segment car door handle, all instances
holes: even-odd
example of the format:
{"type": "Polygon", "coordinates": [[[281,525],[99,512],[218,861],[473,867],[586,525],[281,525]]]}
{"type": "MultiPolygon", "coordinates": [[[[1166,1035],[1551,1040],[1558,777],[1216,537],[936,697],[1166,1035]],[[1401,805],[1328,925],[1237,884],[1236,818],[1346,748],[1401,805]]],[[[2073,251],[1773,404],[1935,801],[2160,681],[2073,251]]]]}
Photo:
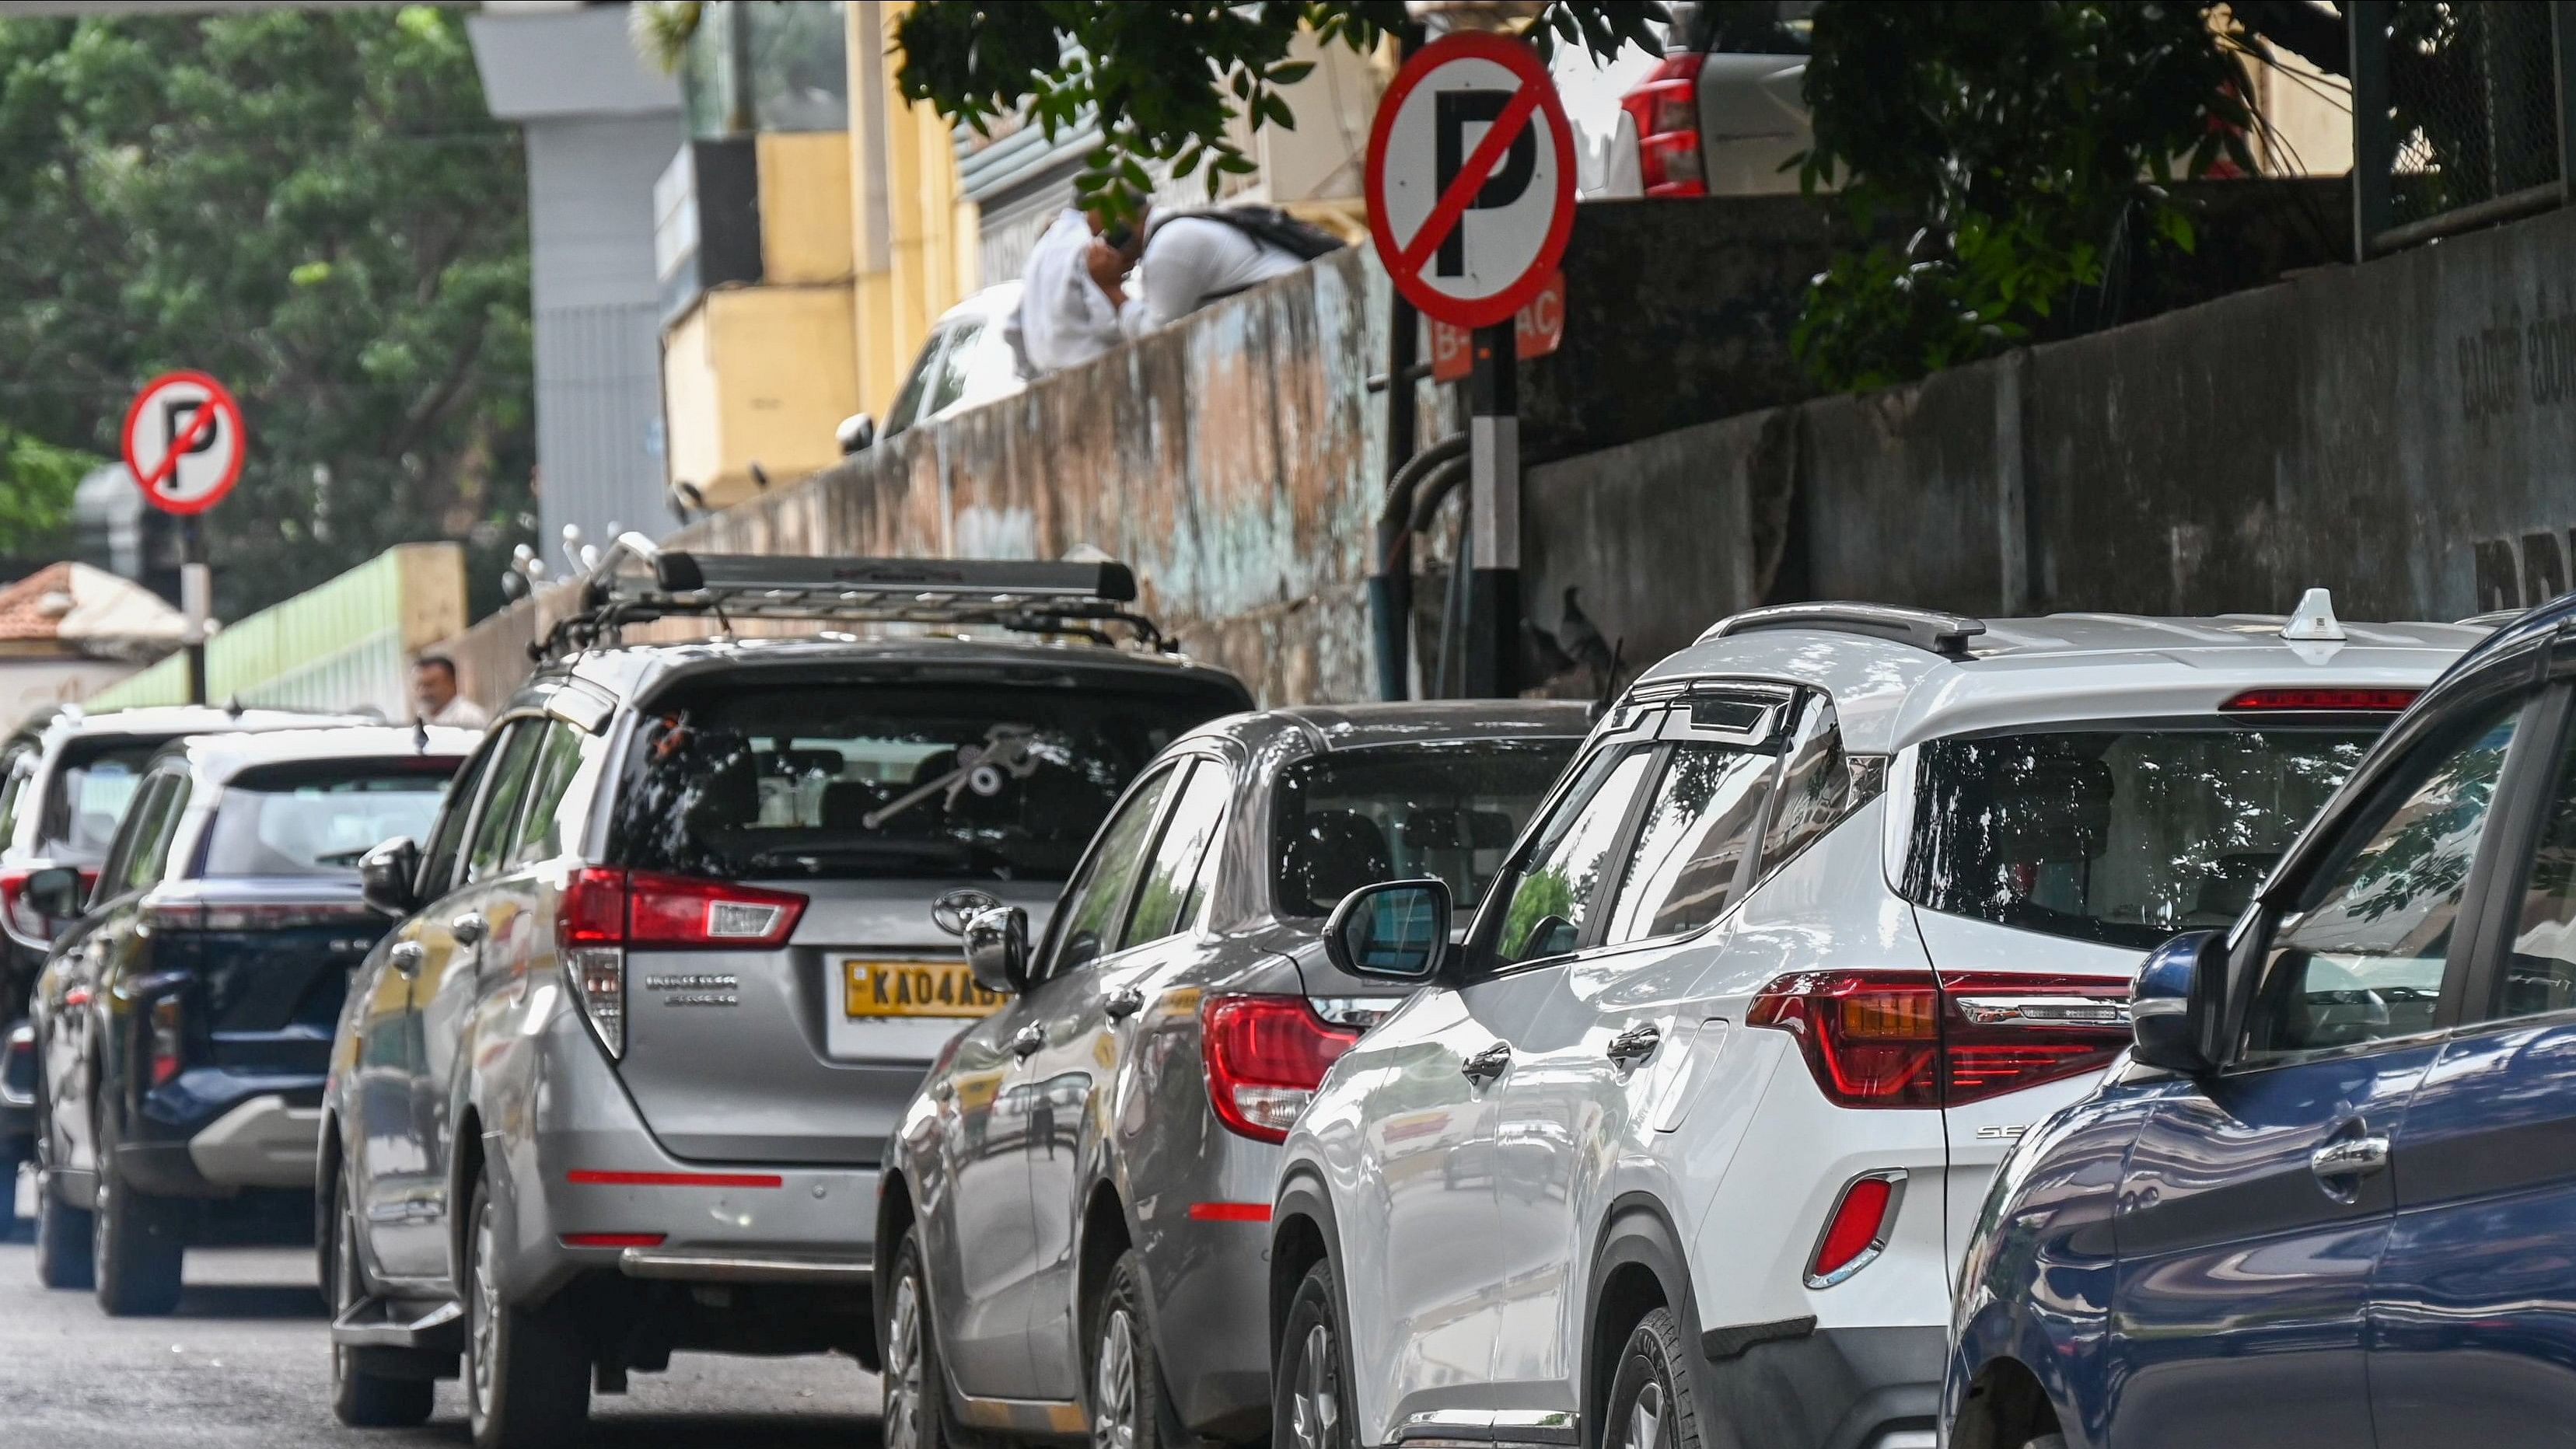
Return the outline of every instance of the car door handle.
{"type": "Polygon", "coordinates": [[[1134,1015],[1141,1010],[1146,1001],[1142,989],[1131,985],[1117,989],[1108,995],[1103,1004],[1104,1013],[1112,1020],[1120,1020],[1134,1015]]]}
{"type": "Polygon", "coordinates": [[[488,930],[488,924],[485,918],[478,913],[468,912],[457,915],[450,921],[450,930],[457,942],[464,945],[474,945],[484,939],[488,930]]]}
{"type": "Polygon", "coordinates": [[[1632,1064],[1652,1055],[1661,1042],[1661,1031],[1655,1024],[1647,1023],[1630,1027],[1616,1034],[1607,1045],[1606,1054],[1613,1063],[1632,1064]]]}
{"type": "Polygon", "coordinates": [[[1019,1029],[1011,1039],[1010,1048],[1018,1058],[1025,1059],[1042,1049],[1047,1042],[1042,1025],[1030,1024],[1019,1029]]]}
{"type": "Polygon", "coordinates": [[[1464,1058],[1461,1068],[1462,1072],[1470,1081],[1482,1084],[1497,1078],[1508,1068],[1513,1053],[1507,1044],[1497,1042],[1464,1058]]]}
{"type": "Polygon", "coordinates": [[[406,978],[415,977],[422,965],[425,953],[422,945],[413,941],[402,941],[394,944],[388,948],[387,958],[389,963],[398,974],[406,978]]]}
{"type": "Polygon", "coordinates": [[[2386,1169],[2389,1160],[2390,1140],[2385,1134],[2339,1138],[2316,1149],[2311,1156],[2311,1170],[2320,1179],[2355,1178],[2369,1175],[2386,1169]]]}

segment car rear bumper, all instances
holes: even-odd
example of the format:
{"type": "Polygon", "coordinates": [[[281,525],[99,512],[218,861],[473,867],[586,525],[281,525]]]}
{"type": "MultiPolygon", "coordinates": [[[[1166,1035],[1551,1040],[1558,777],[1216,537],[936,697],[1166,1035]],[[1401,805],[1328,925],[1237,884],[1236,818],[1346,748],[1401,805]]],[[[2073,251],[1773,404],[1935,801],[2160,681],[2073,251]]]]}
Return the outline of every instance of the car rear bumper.
{"type": "Polygon", "coordinates": [[[250,1077],[211,1068],[189,1070],[150,1094],[115,1148],[118,1173],[137,1190],[160,1197],[225,1198],[247,1189],[287,1189],[310,1194],[318,1158],[323,1078],[266,1074],[250,1077]]]}
{"type": "Polygon", "coordinates": [[[1939,1326],[1811,1328],[1742,1345],[1741,1333],[1709,1333],[1702,1341],[1709,1360],[1704,1373],[1703,1422],[1724,1422],[1745,1441],[1794,1449],[1934,1449],[1946,1348],[1946,1329],[1939,1326]]]}

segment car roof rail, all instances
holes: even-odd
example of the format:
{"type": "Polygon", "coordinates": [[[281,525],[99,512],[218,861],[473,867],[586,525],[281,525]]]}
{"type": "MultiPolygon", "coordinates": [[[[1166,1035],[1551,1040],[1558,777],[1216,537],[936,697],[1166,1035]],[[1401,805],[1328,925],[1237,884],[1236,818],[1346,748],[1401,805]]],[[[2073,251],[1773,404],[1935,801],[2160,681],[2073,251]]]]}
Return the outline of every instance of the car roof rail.
{"type": "Polygon", "coordinates": [[[2459,626],[2492,630],[2501,628],[2530,611],[2526,609],[2497,609],[2478,613],[2453,621],[2459,626]]]}
{"type": "Polygon", "coordinates": [[[1827,601],[1769,606],[1740,612],[1722,619],[1701,635],[1701,642],[1767,630],[1810,629],[1858,634],[1905,644],[1953,659],[1969,657],[1969,641],[1987,632],[1980,619],[1938,611],[1851,601],[1827,601]]]}
{"type": "Polygon", "coordinates": [[[580,581],[577,606],[529,650],[540,662],[620,641],[625,627],[679,615],[712,617],[728,636],[734,618],[949,627],[986,626],[1015,632],[1071,636],[1114,648],[1113,628],[1125,631],[1133,642],[1164,653],[1175,647],[1152,620],[1131,608],[1139,593],[1132,570],[1115,560],[1077,561],[839,557],[711,553],[663,548],[630,530],[614,540],[580,581]]]}

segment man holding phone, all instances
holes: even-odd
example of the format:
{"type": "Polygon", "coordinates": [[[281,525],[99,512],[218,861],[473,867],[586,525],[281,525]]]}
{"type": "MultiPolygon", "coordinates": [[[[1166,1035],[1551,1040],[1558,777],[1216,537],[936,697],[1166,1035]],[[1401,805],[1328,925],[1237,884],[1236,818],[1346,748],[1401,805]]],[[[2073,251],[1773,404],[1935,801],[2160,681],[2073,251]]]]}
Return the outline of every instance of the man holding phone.
{"type": "Polygon", "coordinates": [[[1036,242],[1024,267],[1022,299],[1008,327],[1015,345],[1034,374],[1043,375],[1092,360],[1124,340],[1119,318],[1128,301],[1123,281],[1141,253],[1148,203],[1133,197],[1123,217],[1110,221],[1105,197],[1090,211],[1068,208],[1036,242]]]}

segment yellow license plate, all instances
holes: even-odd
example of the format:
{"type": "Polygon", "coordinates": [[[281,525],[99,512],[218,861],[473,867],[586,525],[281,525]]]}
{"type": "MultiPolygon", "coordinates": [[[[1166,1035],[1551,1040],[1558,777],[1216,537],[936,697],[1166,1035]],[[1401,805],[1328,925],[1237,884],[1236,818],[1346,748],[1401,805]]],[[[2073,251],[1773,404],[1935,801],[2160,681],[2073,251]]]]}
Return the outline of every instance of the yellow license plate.
{"type": "Polygon", "coordinates": [[[992,1013],[1002,1003],[1002,996],[976,984],[966,963],[850,960],[845,961],[845,1013],[849,1018],[892,1017],[979,1017],[992,1013]]]}

